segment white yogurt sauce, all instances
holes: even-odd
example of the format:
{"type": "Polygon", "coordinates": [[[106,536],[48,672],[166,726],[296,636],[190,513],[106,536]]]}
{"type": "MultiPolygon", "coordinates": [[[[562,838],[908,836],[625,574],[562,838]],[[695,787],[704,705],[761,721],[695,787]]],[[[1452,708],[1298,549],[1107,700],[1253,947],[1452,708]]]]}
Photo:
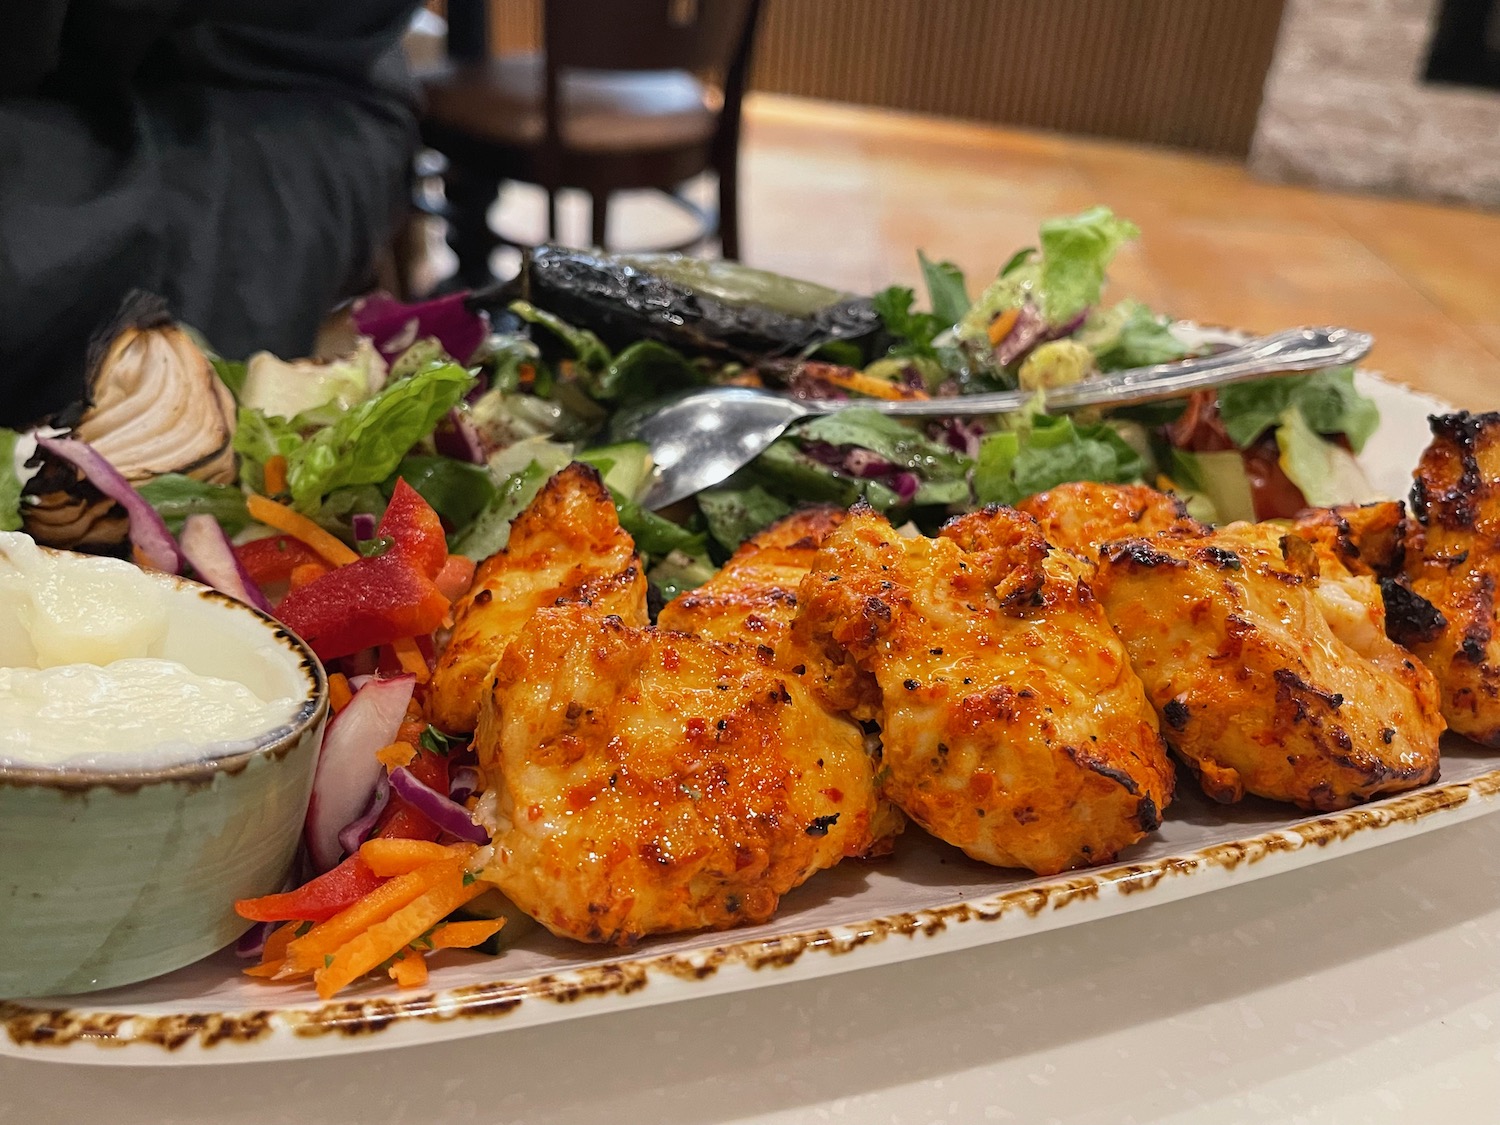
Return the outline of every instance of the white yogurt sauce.
{"type": "Polygon", "coordinates": [[[159,654],[169,625],[167,591],[135,567],[119,560],[45,554],[25,535],[0,532],[0,628],[13,633],[0,644],[0,762],[28,765],[54,765],[76,760],[104,766],[112,759],[126,759],[139,766],[175,764],[205,755],[205,744],[243,742],[288,722],[295,708],[292,699],[263,700],[242,683],[202,675],[159,654]]]}

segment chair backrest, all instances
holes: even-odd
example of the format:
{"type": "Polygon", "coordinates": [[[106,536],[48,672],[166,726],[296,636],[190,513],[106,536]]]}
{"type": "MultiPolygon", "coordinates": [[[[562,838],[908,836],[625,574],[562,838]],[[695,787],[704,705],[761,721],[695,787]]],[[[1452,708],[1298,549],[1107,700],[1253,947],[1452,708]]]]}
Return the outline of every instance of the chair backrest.
{"type": "Polygon", "coordinates": [[[728,72],[750,35],[753,0],[544,0],[544,44],[549,67],[617,70],[678,70],[728,72]]]}

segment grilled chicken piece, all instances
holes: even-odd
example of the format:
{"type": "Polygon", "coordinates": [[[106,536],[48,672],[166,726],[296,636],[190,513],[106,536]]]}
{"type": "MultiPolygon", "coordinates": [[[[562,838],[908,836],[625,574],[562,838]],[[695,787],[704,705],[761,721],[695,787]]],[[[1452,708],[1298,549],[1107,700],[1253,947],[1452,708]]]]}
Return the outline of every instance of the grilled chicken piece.
{"type": "Polygon", "coordinates": [[[1195,769],[1207,794],[1223,802],[1238,801],[1247,792],[1317,810],[1331,810],[1426,783],[1438,775],[1438,740],[1443,729],[1436,684],[1428,670],[1386,636],[1383,603],[1375,577],[1353,574],[1317,545],[1272,524],[1234,524],[1211,534],[1128,539],[1109,544],[1102,552],[1096,590],[1159,714],[1169,743],[1195,769]]]}
{"type": "Polygon", "coordinates": [[[990,509],[955,520],[938,539],[904,538],[870,508],[859,505],[827,539],[801,589],[794,635],[809,659],[808,676],[834,705],[881,723],[886,795],[933,834],[985,862],[1048,874],[1109,859],[1156,828],[1173,791],[1173,773],[1148,702],[1119,642],[1082,577],[1088,564],[1066,552],[1050,552],[1034,520],[1008,509],[990,509]]]}
{"type": "Polygon", "coordinates": [[[589,607],[574,605],[538,611],[503,654],[484,699],[474,746],[496,802],[492,855],[484,871],[518,906],[557,934],[589,942],[626,943],[650,934],[758,923],[770,918],[781,897],[817,871],[869,848],[876,804],[873,768],[857,727],[826,712],[796,677],[781,673],[755,645],[727,645],[684,634],[631,626],[589,607]]]}
{"type": "Polygon", "coordinates": [[[647,624],[646,585],[630,535],[620,528],[614,503],[595,469],[575,461],[551,478],[528,507],[514,520],[507,548],[481,563],[470,591],[455,605],[453,633],[437,664],[427,704],[429,721],[452,734],[474,730],[487,676],[511,640],[539,607],[579,602],[619,616],[627,625],[647,624]]]}
{"type": "Polygon", "coordinates": [[[1407,642],[1435,674],[1442,688],[1443,712],[1453,730],[1487,746],[1500,746],[1500,630],[1497,626],[1495,591],[1500,571],[1500,413],[1473,414],[1463,412],[1429,418],[1433,439],[1418,463],[1411,500],[1416,523],[1409,540],[1405,575],[1411,590],[1436,608],[1437,614],[1416,610],[1407,642]]]}
{"type": "Polygon", "coordinates": [[[803,509],[786,516],[746,541],[705,585],[683,593],[665,606],[657,618],[659,627],[728,642],[759,643],[779,652],[784,648],[797,607],[796,593],[826,536],[846,518],[844,508],[821,506],[803,509]]]}
{"type": "Polygon", "coordinates": [[[1073,482],[1022,500],[1016,508],[1036,519],[1049,543],[1093,559],[1100,545],[1114,539],[1163,533],[1199,534],[1207,529],[1188,514],[1186,504],[1175,496],[1141,485],[1119,485],[1091,482],[1073,482]]]}
{"type": "Polygon", "coordinates": [[[1350,573],[1388,578],[1399,573],[1403,563],[1408,527],[1404,504],[1399,501],[1382,501],[1361,505],[1355,504],[1305,510],[1293,519],[1290,529],[1297,535],[1315,544],[1326,558],[1334,560],[1350,573]]]}
{"type": "MultiPolygon", "coordinates": [[[[823,541],[846,517],[845,509],[831,506],[805,508],[779,520],[745,542],[707,584],[680,595],[662,609],[657,626],[725,642],[755,644],[773,653],[776,666],[795,675],[805,675],[806,665],[791,637],[799,586],[812,567],[823,541]]],[[[869,854],[888,854],[905,825],[905,817],[888,801],[881,799],[872,828],[875,841],[869,854]]],[[[883,754],[878,736],[866,737],[867,748],[878,765],[883,754]]]]}

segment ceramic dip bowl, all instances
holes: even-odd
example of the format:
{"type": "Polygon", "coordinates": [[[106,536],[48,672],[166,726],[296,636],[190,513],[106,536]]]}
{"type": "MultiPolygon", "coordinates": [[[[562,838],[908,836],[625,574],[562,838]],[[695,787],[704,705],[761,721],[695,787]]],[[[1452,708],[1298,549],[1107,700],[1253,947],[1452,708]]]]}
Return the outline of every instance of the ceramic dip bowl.
{"type": "MultiPolygon", "coordinates": [[[[303,823],[328,704],[325,672],[307,647],[271,618],[188,579],[140,571],[161,592],[166,624],[152,643],[151,656],[178,662],[198,676],[228,680],[280,705],[266,728],[228,741],[176,741],[167,754],[95,754],[57,762],[6,754],[6,731],[0,729],[0,999],[73,994],[136,982],[185,966],[236,940],[248,927],[232,910],[234,900],[278,891],[289,871],[303,823]]],[[[6,595],[7,559],[0,550],[0,670],[37,667],[39,649],[30,641],[26,602],[6,595]]],[[[110,742],[106,723],[91,744],[110,742]]],[[[55,561],[78,557],[62,552],[42,552],[55,561]]]]}

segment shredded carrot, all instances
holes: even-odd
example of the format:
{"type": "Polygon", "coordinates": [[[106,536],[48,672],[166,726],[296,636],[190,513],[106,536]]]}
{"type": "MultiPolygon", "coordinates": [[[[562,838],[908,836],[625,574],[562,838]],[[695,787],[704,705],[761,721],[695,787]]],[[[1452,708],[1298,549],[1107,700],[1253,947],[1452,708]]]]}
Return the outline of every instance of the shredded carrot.
{"type": "Polygon", "coordinates": [[[336,672],[328,675],[328,681],[330,704],[334,713],[342,711],[352,698],[352,691],[347,677],[342,672],[336,672]]]}
{"type": "Polygon", "coordinates": [[[405,875],[390,879],[332,918],[315,926],[288,946],[287,960],[293,969],[312,970],[322,965],[324,957],[335,952],[352,939],[403,909],[446,880],[462,877],[464,859],[455,859],[431,864],[405,875]]]}
{"type": "Polygon", "coordinates": [[[427,982],[428,972],[425,960],[419,953],[413,952],[397,956],[387,971],[400,988],[410,988],[419,987],[427,982]]]}
{"type": "Polygon", "coordinates": [[[285,959],[279,959],[272,961],[267,961],[260,964],[248,967],[243,970],[245,974],[252,977],[274,979],[282,974],[285,966],[285,959]]]}
{"type": "Polygon", "coordinates": [[[434,949],[453,948],[467,948],[482,943],[501,930],[507,921],[503,918],[498,918],[491,920],[478,920],[444,923],[434,931],[431,941],[434,949]]]}
{"type": "Polygon", "coordinates": [[[415,745],[419,744],[421,738],[428,727],[419,710],[414,714],[409,708],[406,718],[399,727],[396,737],[396,741],[405,742],[415,745]]]}
{"type": "Polygon", "coordinates": [[[320,562],[310,562],[296,565],[289,576],[289,588],[296,589],[305,586],[331,572],[331,568],[320,562]]]}
{"type": "Polygon", "coordinates": [[[909,388],[891,381],[870,376],[858,371],[829,364],[818,366],[818,378],[834,385],[868,397],[891,400],[925,399],[929,397],[925,392],[914,388],[909,388]]]}
{"type": "Polygon", "coordinates": [[[277,454],[267,458],[263,468],[263,481],[265,493],[271,497],[287,493],[287,461],[284,455],[277,454]]]}
{"type": "Polygon", "coordinates": [[[403,638],[392,642],[392,648],[403,670],[415,676],[419,683],[426,683],[430,677],[430,668],[414,638],[403,638]]]}
{"type": "Polygon", "coordinates": [[[529,363],[523,363],[517,366],[517,371],[519,386],[523,389],[529,389],[535,384],[536,371],[534,366],[529,363]]]}
{"type": "Polygon", "coordinates": [[[1020,314],[1020,308],[1012,308],[998,315],[989,325],[987,332],[991,345],[997,347],[1007,337],[1014,326],[1020,314]]]}
{"type": "Polygon", "coordinates": [[[376,757],[386,767],[388,771],[397,769],[407,765],[416,757],[416,747],[411,742],[397,741],[377,751],[376,757]]]}
{"type": "Polygon", "coordinates": [[[467,857],[473,853],[472,846],[465,845],[445,846],[431,841],[395,838],[380,838],[367,841],[360,848],[360,858],[378,875],[389,877],[403,875],[432,863],[467,857]]]}
{"type": "Polygon", "coordinates": [[[451,912],[485,891],[487,886],[479,882],[463,883],[461,862],[432,864],[429,868],[443,868],[443,876],[421,896],[344,944],[334,953],[332,959],[314,971],[314,983],[320,997],[326,1000],[343,988],[389,959],[435,926],[451,912]]]}
{"type": "Polygon", "coordinates": [[[296,931],[301,923],[295,922],[289,922],[280,926],[269,935],[263,947],[261,960],[263,964],[275,961],[279,962],[285,958],[287,948],[292,940],[296,937],[296,931]]]}
{"type": "Polygon", "coordinates": [[[273,500],[253,493],[246,497],[247,508],[252,518],[265,525],[301,541],[334,566],[341,566],[356,561],[360,557],[356,552],[308,518],[273,500]]]}

